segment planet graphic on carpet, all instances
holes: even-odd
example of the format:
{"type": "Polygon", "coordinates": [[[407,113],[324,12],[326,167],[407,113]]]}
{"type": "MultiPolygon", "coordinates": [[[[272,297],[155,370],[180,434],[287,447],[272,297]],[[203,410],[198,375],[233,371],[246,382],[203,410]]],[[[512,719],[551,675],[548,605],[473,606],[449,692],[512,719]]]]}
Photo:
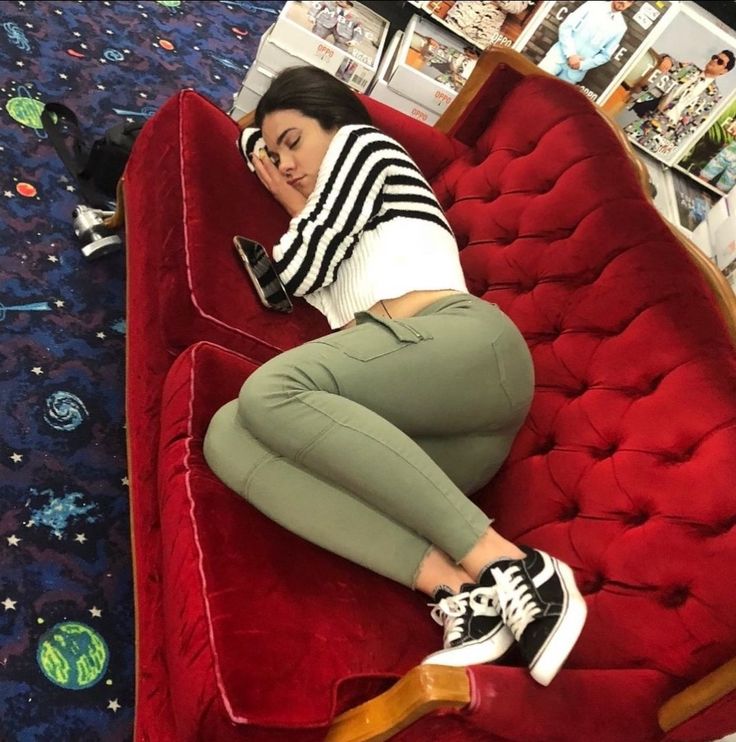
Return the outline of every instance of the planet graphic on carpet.
{"type": "MultiPolygon", "coordinates": [[[[24,86],[18,86],[17,91],[18,95],[9,99],[5,106],[8,113],[15,121],[24,126],[30,127],[36,131],[36,135],[43,139],[47,137],[41,119],[41,115],[45,107],[45,103],[32,97],[28,89],[24,86]]],[[[51,114],[52,121],[58,121],[56,114],[51,114]]]]}
{"type": "Polygon", "coordinates": [[[46,104],[27,95],[11,98],[6,104],[6,108],[11,117],[20,124],[36,129],[43,129],[40,116],[46,104]]]}
{"type": "Polygon", "coordinates": [[[70,621],[57,624],[40,638],[37,653],[38,664],[45,676],[53,683],[65,689],[76,690],[88,688],[96,684],[105,674],[109,660],[109,651],[106,643],[102,636],[85,624],[70,621]]]}

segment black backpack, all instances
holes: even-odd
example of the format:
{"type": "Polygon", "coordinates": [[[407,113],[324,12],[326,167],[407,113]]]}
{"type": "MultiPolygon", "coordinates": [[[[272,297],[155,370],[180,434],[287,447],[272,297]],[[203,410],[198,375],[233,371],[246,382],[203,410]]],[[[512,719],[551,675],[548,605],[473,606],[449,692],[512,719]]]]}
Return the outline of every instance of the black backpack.
{"type": "Polygon", "coordinates": [[[51,102],[46,104],[41,116],[42,123],[51,143],[69,171],[77,182],[80,194],[87,204],[96,208],[108,209],[114,206],[116,195],[116,188],[143,123],[120,123],[109,129],[102,138],[89,143],[84,139],[76,114],[64,104],[51,102]],[[57,120],[53,120],[51,114],[56,114],[57,120]]]}

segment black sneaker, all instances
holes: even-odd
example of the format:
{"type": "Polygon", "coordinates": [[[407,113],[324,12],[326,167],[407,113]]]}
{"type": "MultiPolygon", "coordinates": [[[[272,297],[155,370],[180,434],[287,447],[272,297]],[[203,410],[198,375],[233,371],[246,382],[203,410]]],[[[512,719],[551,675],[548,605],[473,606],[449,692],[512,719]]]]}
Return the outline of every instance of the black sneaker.
{"type": "Polygon", "coordinates": [[[520,546],[526,555],[524,559],[505,559],[496,561],[487,566],[479,577],[479,584],[494,584],[494,608],[519,644],[522,655],[529,666],[532,677],[542,685],[548,685],[562,666],[581,633],[587,613],[586,604],[576,585],[573,573],[569,566],[542,551],[520,546]]]}
{"type": "Polygon", "coordinates": [[[464,584],[457,595],[442,587],[435,592],[435,601],[431,615],[436,622],[444,627],[443,649],[424,658],[421,664],[431,664],[451,666],[465,666],[490,662],[500,658],[514,642],[514,637],[502,622],[493,604],[495,588],[481,587],[475,584],[464,584]]]}

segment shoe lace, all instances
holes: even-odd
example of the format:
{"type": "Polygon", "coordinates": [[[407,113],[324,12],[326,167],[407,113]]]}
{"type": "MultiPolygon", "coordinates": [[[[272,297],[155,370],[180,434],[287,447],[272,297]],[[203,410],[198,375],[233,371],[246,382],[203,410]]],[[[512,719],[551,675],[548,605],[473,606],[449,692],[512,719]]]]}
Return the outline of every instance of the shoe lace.
{"type": "Polygon", "coordinates": [[[496,582],[496,590],[493,600],[494,607],[514,636],[518,641],[528,625],[541,611],[518,566],[512,566],[504,570],[497,568],[491,568],[491,572],[496,582]]]}
{"type": "Polygon", "coordinates": [[[443,636],[443,643],[446,648],[451,642],[461,638],[464,632],[467,610],[470,593],[464,592],[443,598],[437,604],[429,604],[432,606],[431,617],[435,622],[444,627],[443,636]]]}
{"type": "Polygon", "coordinates": [[[470,598],[469,603],[474,615],[484,615],[494,617],[499,615],[494,602],[498,588],[495,585],[491,587],[476,587],[470,594],[470,598]]]}

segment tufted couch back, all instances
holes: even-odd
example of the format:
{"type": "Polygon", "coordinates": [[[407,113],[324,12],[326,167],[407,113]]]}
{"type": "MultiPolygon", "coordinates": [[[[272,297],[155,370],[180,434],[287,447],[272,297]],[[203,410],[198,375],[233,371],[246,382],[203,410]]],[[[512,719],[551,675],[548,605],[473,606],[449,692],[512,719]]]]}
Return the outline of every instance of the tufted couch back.
{"type": "Polygon", "coordinates": [[[573,565],[589,606],[588,626],[573,656],[574,666],[593,668],[642,667],[697,679],[736,652],[736,594],[721,578],[736,562],[736,501],[733,457],[736,452],[736,366],[733,346],[703,278],[644,194],[630,158],[600,114],[569,85],[541,76],[518,80],[486,127],[473,129],[472,119],[457,133],[470,145],[432,175],[432,183],[459,240],[462,262],[471,292],[499,305],[516,322],[531,347],[536,369],[536,394],[531,413],[501,474],[481,493],[480,500],[503,534],[553,552],[573,565]]]}

